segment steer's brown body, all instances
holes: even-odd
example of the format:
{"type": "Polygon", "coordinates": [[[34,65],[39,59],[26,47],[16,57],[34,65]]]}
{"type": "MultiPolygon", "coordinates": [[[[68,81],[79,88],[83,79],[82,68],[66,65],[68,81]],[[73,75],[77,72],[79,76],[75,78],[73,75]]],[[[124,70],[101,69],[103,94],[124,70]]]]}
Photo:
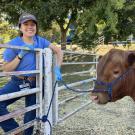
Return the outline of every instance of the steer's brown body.
{"type": "Polygon", "coordinates": [[[107,83],[111,83],[112,81],[117,80],[113,85],[112,88],[111,99],[107,91],[104,92],[102,90],[101,92],[97,90],[103,89],[101,90],[105,89],[105,87],[101,85],[97,84],[95,84],[95,89],[92,93],[91,95],[93,98],[93,100],[100,104],[104,104],[108,102],[110,98],[111,101],[115,101],[124,97],[125,96],[129,96],[135,100],[135,61],[135,52],[133,51],[125,51],[116,49],[112,49],[105,55],[101,58],[100,59],[97,68],[97,80],[99,80],[102,82],[107,83]],[[124,74],[120,79],[116,79],[123,74],[124,74]]]}

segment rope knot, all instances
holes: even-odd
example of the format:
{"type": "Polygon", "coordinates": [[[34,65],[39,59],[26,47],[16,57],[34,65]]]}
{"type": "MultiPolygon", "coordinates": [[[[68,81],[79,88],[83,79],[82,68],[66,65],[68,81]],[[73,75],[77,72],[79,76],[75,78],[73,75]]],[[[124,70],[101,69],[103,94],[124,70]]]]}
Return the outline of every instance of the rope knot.
{"type": "Polygon", "coordinates": [[[35,118],[38,120],[44,122],[44,123],[48,121],[48,117],[49,116],[46,115],[42,116],[42,118],[35,118]]]}
{"type": "Polygon", "coordinates": [[[47,116],[48,115],[44,115],[42,118],[42,122],[44,122],[48,121],[47,116]]]}

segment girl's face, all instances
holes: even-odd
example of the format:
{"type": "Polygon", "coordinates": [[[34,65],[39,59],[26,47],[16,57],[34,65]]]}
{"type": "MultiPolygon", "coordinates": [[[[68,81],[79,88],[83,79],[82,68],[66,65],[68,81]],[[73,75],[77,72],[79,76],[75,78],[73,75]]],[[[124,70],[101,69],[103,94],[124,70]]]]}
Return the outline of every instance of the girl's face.
{"type": "Polygon", "coordinates": [[[37,26],[35,22],[31,20],[27,21],[22,24],[21,23],[20,30],[23,34],[23,36],[28,37],[32,37],[36,34],[37,30],[37,26]]]}

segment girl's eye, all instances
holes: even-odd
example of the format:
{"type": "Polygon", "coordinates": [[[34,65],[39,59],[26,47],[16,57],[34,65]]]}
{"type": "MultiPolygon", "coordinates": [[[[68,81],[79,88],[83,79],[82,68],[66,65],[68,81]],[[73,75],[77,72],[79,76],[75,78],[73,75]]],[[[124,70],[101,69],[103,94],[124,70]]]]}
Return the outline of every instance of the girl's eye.
{"type": "Polygon", "coordinates": [[[31,26],[35,26],[37,24],[34,23],[32,24],[31,25],[31,26]]]}
{"type": "Polygon", "coordinates": [[[37,24],[33,23],[29,24],[30,23],[24,23],[25,26],[35,26],[37,24]]]}
{"type": "Polygon", "coordinates": [[[25,26],[29,25],[27,24],[29,23],[24,23],[25,26]]]}

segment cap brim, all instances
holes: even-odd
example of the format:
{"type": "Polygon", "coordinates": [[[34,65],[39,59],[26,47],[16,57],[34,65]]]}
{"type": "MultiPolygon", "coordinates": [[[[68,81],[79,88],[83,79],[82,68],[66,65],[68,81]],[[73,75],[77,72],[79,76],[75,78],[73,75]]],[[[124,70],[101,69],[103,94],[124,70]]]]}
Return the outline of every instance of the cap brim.
{"type": "Polygon", "coordinates": [[[30,21],[30,20],[35,22],[37,25],[37,20],[36,20],[32,18],[28,18],[30,19],[26,19],[22,21],[21,20],[21,24],[26,23],[24,22],[30,21]]]}

